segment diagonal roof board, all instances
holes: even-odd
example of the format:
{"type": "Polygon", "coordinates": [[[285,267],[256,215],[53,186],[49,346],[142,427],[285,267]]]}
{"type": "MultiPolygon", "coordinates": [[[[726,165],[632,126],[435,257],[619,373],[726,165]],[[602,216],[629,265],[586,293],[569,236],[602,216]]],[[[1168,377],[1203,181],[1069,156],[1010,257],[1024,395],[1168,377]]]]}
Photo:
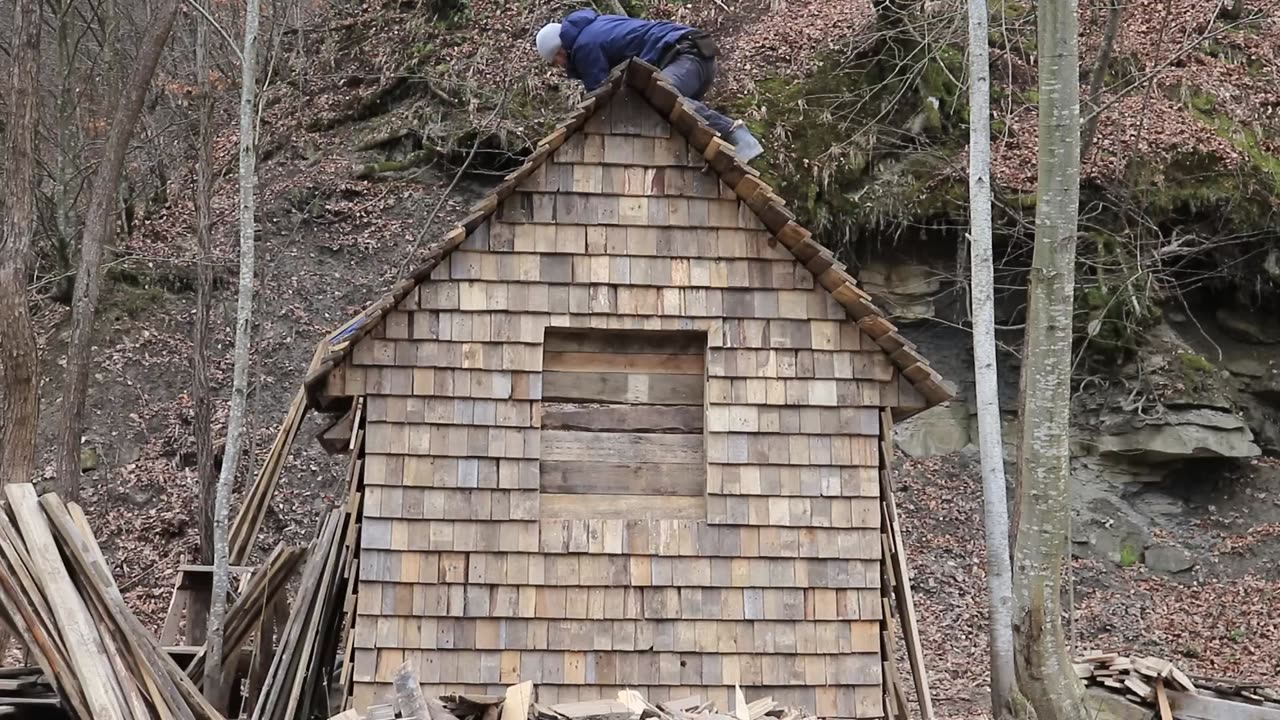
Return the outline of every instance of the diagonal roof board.
{"type": "Polygon", "coordinates": [[[886,352],[903,377],[917,389],[929,408],[952,398],[955,392],[880,311],[828,249],[817,243],[755,170],[737,160],[730,145],[709,128],[684,97],[660,75],[655,67],[637,59],[617,65],[605,83],[580,102],[573,113],[540,142],[532,154],[440,240],[425,262],[410,272],[383,296],[323,339],[304,383],[310,405],[322,408],[326,405],[322,393],[327,376],[378,323],[430,275],[432,271],[474,231],[493,215],[501,204],[574,133],[583,127],[596,110],[605,107],[624,84],[633,88],[697,150],[716,173],[755,214],[781,244],[814,275],[815,281],[830,293],[862,331],[886,352]]]}

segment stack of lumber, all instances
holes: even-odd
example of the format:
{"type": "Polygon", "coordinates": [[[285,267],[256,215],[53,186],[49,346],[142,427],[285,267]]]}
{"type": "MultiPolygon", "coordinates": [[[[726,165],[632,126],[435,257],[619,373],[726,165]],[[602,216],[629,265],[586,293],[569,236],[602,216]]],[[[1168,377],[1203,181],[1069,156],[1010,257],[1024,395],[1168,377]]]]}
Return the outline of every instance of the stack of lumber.
{"type": "Polygon", "coordinates": [[[1193,675],[1183,672],[1171,662],[1157,657],[1143,656],[1127,656],[1117,652],[1088,651],[1077,656],[1073,663],[1076,673],[1086,684],[1124,695],[1129,700],[1156,708],[1159,720],[1280,720],[1280,691],[1260,685],[1193,675]]]}
{"type": "Polygon", "coordinates": [[[65,504],[55,493],[39,497],[31,483],[17,483],[4,486],[5,505],[0,514],[0,608],[8,625],[18,633],[71,715],[86,720],[127,720],[169,716],[186,720],[221,720],[221,715],[208,703],[188,677],[127,608],[81,509],[75,503],[65,504]]]}
{"type": "MultiPolygon", "coordinates": [[[[223,667],[233,661],[259,627],[265,610],[269,607],[271,601],[286,591],[286,586],[305,553],[304,548],[290,547],[279,544],[267,559],[251,576],[225,617],[223,644],[223,667]]],[[[202,645],[185,670],[187,674],[195,682],[202,684],[206,657],[206,647],[202,645]]]]}
{"type": "Polygon", "coordinates": [[[12,668],[0,668],[0,718],[9,717],[19,717],[23,715],[23,710],[29,710],[43,706],[59,706],[60,701],[54,688],[40,667],[14,667],[12,668]]]}
{"type": "Polygon", "coordinates": [[[447,695],[436,698],[425,698],[418,688],[417,679],[407,664],[400,667],[396,681],[395,703],[370,706],[366,715],[362,716],[352,709],[334,716],[329,720],[392,720],[398,718],[417,720],[764,720],[799,720],[814,717],[799,709],[781,707],[769,697],[747,703],[740,688],[736,688],[734,708],[723,713],[711,703],[695,696],[653,704],[634,690],[621,690],[615,700],[584,701],[543,706],[535,702],[536,692],[531,681],[510,686],[504,696],[447,695]]]}
{"type": "Polygon", "coordinates": [[[1170,689],[1177,689],[1194,694],[1197,688],[1190,678],[1170,662],[1156,657],[1127,656],[1114,652],[1088,651],[1078,655],[1073,664],[1077,676],[1085,680],[1086,684],[1100,686],[1124,693],[1132,700],[1150,704],[1157,701],[1157,685],[1170,689]]]}
{"type": "Polygon", "coordinates": [[[351,571],[352,558],[350,538],[355,521],[348,507],[330,510],[320,525],[317,537],[310,545],[299,586],[265,680],[251,715],[251,720],[290,720],[309,717],[327,707],[327,680],[332,674],[336,660],[337,633],[340,628],[348,585],[344,580],[351,571]]]}

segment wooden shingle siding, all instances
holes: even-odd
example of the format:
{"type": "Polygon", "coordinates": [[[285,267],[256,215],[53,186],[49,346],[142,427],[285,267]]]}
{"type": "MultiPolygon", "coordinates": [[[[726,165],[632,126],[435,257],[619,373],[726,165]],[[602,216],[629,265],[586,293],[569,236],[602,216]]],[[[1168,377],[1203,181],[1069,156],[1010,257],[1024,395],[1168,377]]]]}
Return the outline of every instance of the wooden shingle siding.
{"type": "MultiPolygon", "coordinates": [[[[807,708],[821,717],[881,717],[879,689],[873,686],[842,687],[817,684],[813,687],[781,687],[759,686],[750,689],[763,697],[770,697],[786,706],[807,708]]],[[[551,685],[538,688],[538,703],[552,704],[615,698],[621,690],[635,690],[651,702],[657,703],[694,696],[713,702],[719,707],[732,707],[734,687],[693,685],[670,686],[644,686],[630,684],[625,686],[583,685],[551,685]]],[[[506,684],[434,684],[423,684],[423,692],[429,696],[459,694],[500,696],[505,692],[506,684]]],[[[357,685],[355,699],[361,707],[377,702],[377,698],[393,696],[394,692],[390,683],[357,685]]],[[[399,653],[391,651],[386,660],[387,667],[406,661],[416,664],[423,661],[426,653],[411,651],[399,653]]],[[[367,666],[373,661],[367,653],[361,656],[361,661],[367,666]]],[[[500,675],[501,678],[514,682],[519,679],[500,675]]]]}
{"type": "Polygon", "coordinates": [[[623,686],[641,690],[651,701],[691,694],[727,701],[733,685],[832,717],[882,717],[878,408],[923,400],[821,282],[833,261],[816,252],[802,259],[773,238],[753,210],[704,166],[703,156],[627,88],[524,178],[416,288],[397,300],[326,379],[330,394],[367,396],[363,518],[353,663],[357,708],[376,700],[403,661],[413,662],[429,692],[488,692],[505,683],[532,679],[544,704],[612,696],[623,686]]]}

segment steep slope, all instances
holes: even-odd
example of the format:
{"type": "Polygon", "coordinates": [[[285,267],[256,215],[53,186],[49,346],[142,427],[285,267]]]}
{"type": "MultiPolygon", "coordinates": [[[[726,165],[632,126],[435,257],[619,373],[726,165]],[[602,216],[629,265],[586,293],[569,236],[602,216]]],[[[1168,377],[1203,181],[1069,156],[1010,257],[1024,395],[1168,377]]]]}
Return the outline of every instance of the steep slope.
{"type": "MultiPolygon", "coordinates": [[[[251,403],[255,461],[264,454],[319,337],[387,288],[483,189],[491,185],[574,100],[579,90],[535,61],[531,31],[566,8],[547,1],[455,0],[326,5],[282,37],[278,66],[263,96],[259,298],[251,403]]],[[[867,75],[865,50],[881,38],[867,31],[876,15],[870,1],[664,0],[655,4],[625,3],[630,11],[696,23],[717,32],[725,52],[716,99],[748,117],[768,142],[766,170],[807,222],[863,251],[935,232],[953,254],[964,218],[962,64],[962,5],[944,1],[924,4],[929,38],[901,59],[909,80],[893,82],[867,75]]],[[[1238,236],[1219,250],[1248,258],[1259,226],[1269,222],[1276,187],[1274,78],[1279,66],[1274,3],[1248,8],[1261,18],[1204,24],[1211,5],[1140,0],[1129,7],[1107,83],[1121,85],[1160,70],[1152,89],[1108,95],[1089,176],[1094,199],[1127,198],[1168,227],[1209,237],[1238,236]],[[1141,182],[1121,183],[1130,157],[1141,182]],[[1186,52],[1178,51],[1207,31],[1214,35],[1186,52]]],[[[129,600],[154,625],[168,604],[173,568],[195,550],[194,483],[188,360],[192,302],[189,183],[177,183],[166,205],[121,242],[99,326],[86,439],[84,502],[129,600]]],[[[949,650],[933,660],[940,667],[970,661],[946,688],[969,687],[982,663],[978,536],[919,524],[910,541],[928,627],[957,632],[929,645],[949,650]],[[948,604],[949,593],[966,598],[964,607],[948,604]]],[[[1034,153],[1034,80],[1028,9],[1011,0],[1001,4],[997,56],[1000,201],[1006,228],[1028,227],[1027,171],[1034,153]]],[[[306,537],[339,488],[340,471],[309,438],[319,427],[312,421],[301,434],[261,542],[306,537]]],[[[215,307],[214,390],[226,398],[234,297],[226,282],[235,274],[234,176],[219,179],[216,202],[219,291],[215,307]]],[[[977,497],[971,469],[946,465],[928,469],[939,481],[907,492],[907,519],[943,509],[972,529],[977,497]]],[[[62,308],[43,303],[39,318],[46,377],[42,390],[42,447],[49,447],[58,418],[66,323],[62,308]]],[[[1140,590],[1153,606],[1176,607],[1191,591],[1163,580],[1143,580],[1140,590]]],[[[227,121],[218,141],[218,168],[234,167],[235,124],[227,121]]],[[[1092,57],[1106,13],[1085,6],[1086,57],[1092,57]]],[[[1265,266],[1260,262],[1238,262],[1241,288],[1265,266]]],[[[1241,597],[1275,589],[1226,579],[1241,597]]],[[[1239,672],[1252,672],[1252,656],[1239,655],[1239,672]]]]}

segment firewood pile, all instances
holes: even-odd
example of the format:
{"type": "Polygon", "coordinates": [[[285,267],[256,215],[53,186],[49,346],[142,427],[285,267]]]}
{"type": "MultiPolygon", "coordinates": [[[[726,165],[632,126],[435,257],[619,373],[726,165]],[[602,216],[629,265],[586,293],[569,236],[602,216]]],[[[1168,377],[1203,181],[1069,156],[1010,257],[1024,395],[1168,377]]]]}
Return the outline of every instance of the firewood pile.
{"type": "Polygon", "coordinates": [[[39,497],[31,483],[17,483],[4,486],[6,504],[0,512],[0,604],[6,623],[20,635],[46,680],[25,685],[21,676],[11,684],[34,688],[44,681],[57,690],[62,705],[76,717],[108,720],[128,718],[171,717],[192,720],[221,720],[221,715],[207,702],[193,682],[162,649],[155,638],[128,609],[82,511],[75,503],[64,503],[55,493],[39,497]]]}
{"type": "Polygon", "coordinates": [[[330,720],[684,720],[805,720],[815,717],[800,709],[782,707],[770,698],[762,698],[748,704],[741,689],[737,688],[733,711],[724,712],[697,696],[651,704],[636,690],[619,691],[616,699],[575,702],[544,706],[537,703],[534,685],[528,681],[510,686],[504,696],[450,695],[433,698],[423,697],[412,668],[406,663],[400,667],[395,680],[396,696],[393,703],[370,706],[365,716],[351,710],[332,716],[330,720]]]}

